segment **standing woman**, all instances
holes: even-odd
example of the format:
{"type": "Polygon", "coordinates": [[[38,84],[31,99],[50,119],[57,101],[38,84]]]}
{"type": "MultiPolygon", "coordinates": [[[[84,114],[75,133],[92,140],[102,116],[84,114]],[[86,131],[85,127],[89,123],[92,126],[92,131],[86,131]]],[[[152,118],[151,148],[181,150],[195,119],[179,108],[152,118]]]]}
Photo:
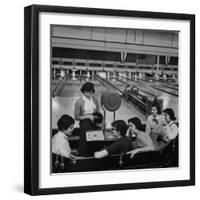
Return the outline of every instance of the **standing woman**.
{"type": "Polygon", "coordinates": [[[82,96],[76,101],[75,106],[75,112],[74,110],[75,119],[79,121],[80,128],[86,130],[92,130],[96,129],[95,120],[97,117],[96,118],[96,113],[99,113],[99,104],[97,99],[95,98],[94,93],[95,93],[94,84],[90,82],[85,82],[87,83],[84,83],[80,90],[81,90],[82,94],[82,96]]]}
{"type": "Polygon", "coordinates": [[[86,140],[86,131],[93,130],[97,129],[96,123],[100,122],[100,124],[103,119],[102,115],[99,112],[99,105],[98,101],[94,96],[95,91],[94,86],[94,84],[90,82],[85,82],[81,88],[82,96],[76,101],[75,105],[74,116],[75,114],[75,119],[79,121],[80,129],[81,131],[80,136],[79,155],[86,156],[90,155],[89,154],[88,146],[86,140]],[[99,114],[101,119],[99,120],[99,114]]]}

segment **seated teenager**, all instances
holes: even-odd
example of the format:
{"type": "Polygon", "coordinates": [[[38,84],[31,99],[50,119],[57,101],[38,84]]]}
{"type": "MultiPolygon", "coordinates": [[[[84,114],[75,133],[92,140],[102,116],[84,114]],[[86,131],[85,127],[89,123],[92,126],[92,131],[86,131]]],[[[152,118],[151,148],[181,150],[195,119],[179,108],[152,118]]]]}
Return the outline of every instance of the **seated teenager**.
{"type": "Polygon", "coordinates": [[[94,155],[95,158],[101,158],[105,157],[109,155],[120,153],[125,153],[131,150],[132,148],[131,142],[130,138],[126,136],[126,135],[128,128],[128,127],[125,121],[121,120],[117,120],[112,123],[112,129],[114,136],[115,136],[119,139],[111,144],[111,145],[100,151],[95,152],[94,155]]]}
{"type": "Polygon", "coordinates": [[[164,118],[166,122],[164,125],[164,126],[162,130],[161,137],[160,139],[167,143],[174,139],[178,134],[178,129],[177,125],[175,121],[176,119],[173,109],[169,108],[168,108],[164,110],[163,109],[164,118]]]}
{"type": "Polygon", "coordinates": [[[146,129],[146,134],[148,134],[151,138],[153,142],[154,146],[154,147],[159,148],[159,143],[158,145],[157,140],[158,136],[160,136],[163,126],[163,125],[165,122],[164,117],[163,117],[160,105],[158,103],[154,103],[153,105],[152,103],[152,109],[151,113],[153,113],[147,118],[146,129]]]}
{"type": "Polygon", "coordinates": [[[55,134],[52,139],[52,152],[55,154],[71,159],[76,159],[79,158],[71,153],[71,149],[69,144],[68,137],[71,136],[73,129],[74,129],[74,125],[75,121],[71,116],[67,115],[62,115],[58,121],[57,124],[59,132],[55,134]]]}
{"type": "Polygon", "coordinates": [[[136,139],[132,144],[134,149],[128,152],[127,153],[127,154],[131,154],[130,157],[131,158],[133,158],[135,154],[139,152],[143,152],[147,151],[154,150],[154,146],[152,141],[149,135],[145,133],[145,126],[142,124],[140,119],[136,117],[135,117],[128,119],[129,131],[130,136],[134,134],[135,136],[136,134],[136,139]]]}

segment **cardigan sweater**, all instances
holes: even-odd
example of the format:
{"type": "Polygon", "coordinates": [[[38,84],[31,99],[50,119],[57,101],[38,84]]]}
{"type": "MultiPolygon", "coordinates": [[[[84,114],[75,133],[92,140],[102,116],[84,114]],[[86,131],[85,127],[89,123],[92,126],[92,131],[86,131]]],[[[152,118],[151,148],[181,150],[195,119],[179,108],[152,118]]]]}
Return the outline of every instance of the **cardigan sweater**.
{"type": "MultiPolygon", "coordinates": [[[[80,120],[80,116],[83,116],[84,114],[84,108],[85,100],[84,102],[83,97],[81,97],[76,101],[75,106],[74,115],[76,120],[80,120]]],[[[98,100],[94,97],[92,97],[93,101],[96,106],[96,110],[93,112],[99,112],[99,105],[98,100]]]]}

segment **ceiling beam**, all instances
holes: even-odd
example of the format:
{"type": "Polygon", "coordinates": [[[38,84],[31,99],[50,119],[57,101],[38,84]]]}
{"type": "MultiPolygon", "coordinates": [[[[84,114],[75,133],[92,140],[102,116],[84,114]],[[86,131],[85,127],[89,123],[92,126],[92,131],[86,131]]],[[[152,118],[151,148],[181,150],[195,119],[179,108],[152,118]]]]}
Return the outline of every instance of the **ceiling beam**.
{"type": "Polygon", "coordinates": [[[135,44],[120,43],[114,42],[109,42],[97,41],[78,39],[58,38],[53,37],[55,38],[52,38],[52,47],[53,47],[73,48],[78,49],[97,50],[115,52],[125,52],[129,53],[146,54],[156,55],[167,56],[173,56],[177,57],[178,55],[178,48],[171,47],[159,46],[135,44]]]}

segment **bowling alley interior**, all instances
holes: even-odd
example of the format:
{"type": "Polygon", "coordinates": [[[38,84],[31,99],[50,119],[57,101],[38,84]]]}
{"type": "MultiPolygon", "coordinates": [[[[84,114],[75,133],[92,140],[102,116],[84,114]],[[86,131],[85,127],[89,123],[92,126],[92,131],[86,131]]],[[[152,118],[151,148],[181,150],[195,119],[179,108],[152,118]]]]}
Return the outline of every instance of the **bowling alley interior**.
{"type": "Polygon", "coordinates": [[[178,148],[179,88],[179,32],[171,30],[131,29],[104,27],[74,26],[51,25],[51,45],[50,49],[51,55],[50,67],[51,105],[51,172],[56,173],[86,172],[90,171],[113,170],[129,170],[179,167],[178,148]]]}

